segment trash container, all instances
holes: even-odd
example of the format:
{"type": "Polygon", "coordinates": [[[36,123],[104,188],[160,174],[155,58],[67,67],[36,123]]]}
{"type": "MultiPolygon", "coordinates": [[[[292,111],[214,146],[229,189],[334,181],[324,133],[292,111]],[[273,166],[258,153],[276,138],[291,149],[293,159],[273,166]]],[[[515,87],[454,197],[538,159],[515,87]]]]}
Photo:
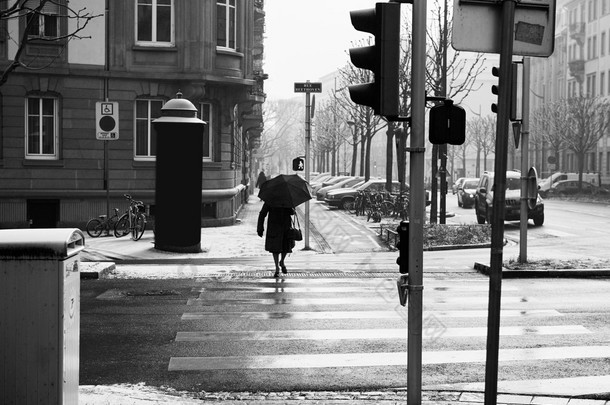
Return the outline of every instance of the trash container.
{"type": "Polygon", "coordinates": [[[84,235],[79,229],[22,229],[0,230],[0,404],[78,404],[80,301],[79,253],[85,246],[84,235]]]}

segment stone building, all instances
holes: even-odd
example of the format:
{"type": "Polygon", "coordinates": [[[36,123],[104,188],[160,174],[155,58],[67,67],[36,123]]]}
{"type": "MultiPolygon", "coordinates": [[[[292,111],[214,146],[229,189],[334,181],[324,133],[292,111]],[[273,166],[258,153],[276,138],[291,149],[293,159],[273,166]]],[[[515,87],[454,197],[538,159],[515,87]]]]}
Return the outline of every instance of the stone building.
{"type": "MultiPolygon", "coordinates": [[[[10,64],[19,50],[20,38],[25,34],[28,39],[21,52],[21,60],[36,69],[18,67],[0,88],[0,228],[81,226],[90,218],[117,207],[124,210],[128,204],[123,195],[127,193],[144,202],[154,218],[156,136],[150,122],[159,117],[162,106],[180,91],[198,110],[199,117],[205,121],[202,193],[202,226],[231,225],[247,195],[247,187],[250,177],[250,157],[262,133],[263,67],[264,0],[108,0],[104,1],[62,0],[46,3],[41,14],[30,14],[0,22],[9,36],[0,39],[0,60],[4,66],[10,64]],[[118,103],[118,123],[107,135],[99,135],[96,129],[100,115],[98,102],[118,103]],[[60,39],[84,22],[69,17],[67,6],[74,11],[83,9],[95,16],[78,34],[82,39],[60,39]]],[[[25,6],[33,8],[40,6],[40,0],[29,0],[25,6]]],[[[180,169],[176,167],[176,181],[180,181],[180,169]]]]}

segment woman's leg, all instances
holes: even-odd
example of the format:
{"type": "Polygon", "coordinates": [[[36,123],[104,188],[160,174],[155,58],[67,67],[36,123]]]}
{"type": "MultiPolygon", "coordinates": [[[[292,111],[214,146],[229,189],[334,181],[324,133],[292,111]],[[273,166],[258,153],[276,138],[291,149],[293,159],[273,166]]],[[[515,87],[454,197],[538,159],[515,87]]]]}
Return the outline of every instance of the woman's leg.
{"type": "Polygon", "coordinates": [[[287,256],[287,252],[282,252],[281,255],[281,261],[280,259],[279,263],[282,268],[282,272],[284,273],[287,273],[287,270],[284,263],[285,257],[287,256]]]}
{"type": "Polygon", "coordinates": [[[279,266],[279,253],[272,253],[275,265],[276,270],[275,275],[276,276],[280,275],[279,274],[280,269],[279,266]]]}

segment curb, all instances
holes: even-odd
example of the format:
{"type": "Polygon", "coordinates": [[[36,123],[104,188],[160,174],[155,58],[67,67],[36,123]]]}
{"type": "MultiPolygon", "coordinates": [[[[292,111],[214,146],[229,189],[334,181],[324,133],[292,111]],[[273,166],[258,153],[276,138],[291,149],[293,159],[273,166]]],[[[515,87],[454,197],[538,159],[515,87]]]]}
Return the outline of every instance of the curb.
{"type": "MultiPolygon", "coordinates": [[[[606,278],[610,277],[610,269],[558,269],[524,270],[511,270],[503,267],[502,272],[502,277],[505,278],[591,278],[593,277],[606,278]]],[[[489,276],[491,270],[490,266],[476,261],[473,268],[483,275],[489,276]]]]}
{"type": "Polygon", "coordinates": [[[81,261],[79,265],[80,267],[80,275],[81,279],[97,279],[102,278],[112,271],[116,269],[116,266],[114,262],[85,262],[81,261]]]}

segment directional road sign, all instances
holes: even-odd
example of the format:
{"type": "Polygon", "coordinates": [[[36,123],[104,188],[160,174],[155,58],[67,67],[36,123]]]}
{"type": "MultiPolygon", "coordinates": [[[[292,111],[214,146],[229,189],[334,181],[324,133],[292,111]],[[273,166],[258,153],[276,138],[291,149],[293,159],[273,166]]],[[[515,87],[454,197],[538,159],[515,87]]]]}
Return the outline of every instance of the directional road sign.
{"type": "Polygon", "coordinates": [[[322,91],[322,83],[318,82],[298,82],[294,83],[294,92],[297,93],[321,93],[322,91]]]}

